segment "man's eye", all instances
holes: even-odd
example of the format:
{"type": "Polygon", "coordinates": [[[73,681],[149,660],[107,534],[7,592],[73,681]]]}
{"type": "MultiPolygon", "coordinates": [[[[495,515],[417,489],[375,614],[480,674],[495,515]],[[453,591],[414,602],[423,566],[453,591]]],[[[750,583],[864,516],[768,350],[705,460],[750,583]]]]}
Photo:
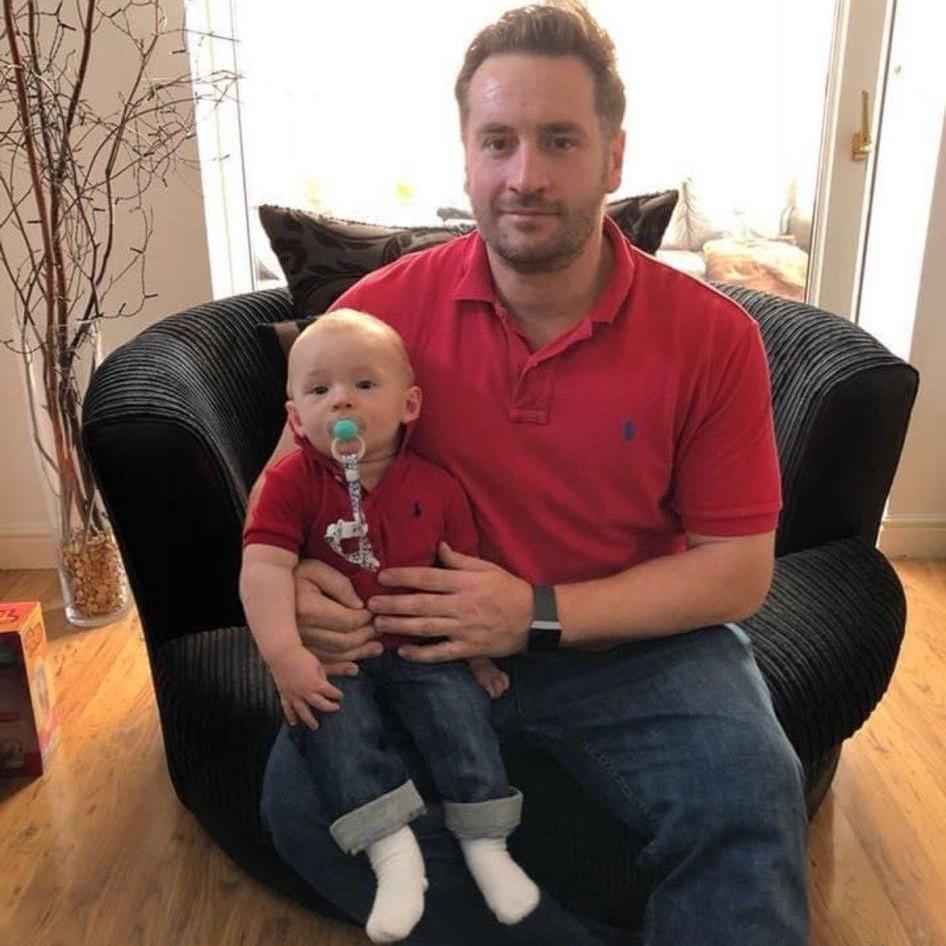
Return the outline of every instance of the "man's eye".
{"type": "Polygon", "coordinates": [[[358,381],[356,385],[357,389],[366,390],[375,387],[375,382],[371,380],[367,379],[363,379],[358,381]]]}
{"type": "Polygon", "coordinates": [[[508,149],[509,144],[508,139],[498,138],[490,138],[484,140],[483,145],[484,150],[491,151],[495,153],[498,153],[508,149]]]}
{"type": "Polygon", "coordinates": [[[569,150],[576,145],[573,139],[566,137],[559,136],[552,139],[553,146],[555,150],[569,150]]]}

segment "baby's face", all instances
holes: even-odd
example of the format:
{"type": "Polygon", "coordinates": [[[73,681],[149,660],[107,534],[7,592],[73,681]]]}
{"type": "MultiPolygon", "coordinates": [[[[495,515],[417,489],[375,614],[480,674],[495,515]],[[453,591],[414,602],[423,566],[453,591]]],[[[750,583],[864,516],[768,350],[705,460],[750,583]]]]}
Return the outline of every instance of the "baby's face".
{"type": "MultiPolygon", "coordinates": [[[[303,435],[323,454],[330,455],[334,424],[341,419],[353,420],[365,444],[365,461],[389,457],[396,449],[400,425],[417,418],[420,406],[420,390],[411,384],[405,364],[391,340],[385,336],[358,326],[332,327],[307,334],[293,346],[290,358],[290,400],[287,406],[290,422],[297,435],[303,435]]],[[[356,440],[350,448],[340,447],[343,453],[355,450],[356,440]]]]}

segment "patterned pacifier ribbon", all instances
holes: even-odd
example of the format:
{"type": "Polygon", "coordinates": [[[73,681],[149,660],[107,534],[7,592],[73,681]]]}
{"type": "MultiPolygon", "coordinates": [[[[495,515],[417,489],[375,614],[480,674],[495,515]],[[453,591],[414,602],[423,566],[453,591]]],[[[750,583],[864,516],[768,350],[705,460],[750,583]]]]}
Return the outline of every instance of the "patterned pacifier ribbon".
{"type": "Polygon", "coordinates": [[[357,425],[353,421],[345,419],[338,421],[333,425],[332,455],[343,467],[353,516],[352,520],[339,520],[327,526],[324,537],[334,551],[342,557],[369,571],[375,572],[379,570],[380,564],[373,551],[368,534],[368,527],[362,508],[362,489],[359,472],[358,462],[365,452],[365,443],[358,433],[357,425]],[[343,552],[342,541],[353,538],[358,538],[358,549],[351,552],[343,552]],[[358,450],[342,454],[339,446],[358,440],[358,450]]]}

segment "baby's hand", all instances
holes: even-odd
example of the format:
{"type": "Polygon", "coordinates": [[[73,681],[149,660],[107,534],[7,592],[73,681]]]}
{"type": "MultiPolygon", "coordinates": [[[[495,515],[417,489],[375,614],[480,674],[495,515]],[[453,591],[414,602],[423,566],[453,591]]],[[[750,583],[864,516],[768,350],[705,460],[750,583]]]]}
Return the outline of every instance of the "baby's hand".
{"type": "Polygon", "coordinates": [[[467,661],[477,681],[489,694],[493,698],[499,698],[509,687],[510,683],[508,675],[499,669],[491,659],[484,657],[475,657],[467,661]]]}
{"type": "Polygon", "coordinates": [[[304,647],[300,642],[299,646],[284,652],[269,665],[280,695],[281,704],[287,721],[291,726],[301,721],[312,730],[318,729],[318,723],[310,707],[326,712],[338,711],[342,693],[330,683],[318,658],[304,647]]]}

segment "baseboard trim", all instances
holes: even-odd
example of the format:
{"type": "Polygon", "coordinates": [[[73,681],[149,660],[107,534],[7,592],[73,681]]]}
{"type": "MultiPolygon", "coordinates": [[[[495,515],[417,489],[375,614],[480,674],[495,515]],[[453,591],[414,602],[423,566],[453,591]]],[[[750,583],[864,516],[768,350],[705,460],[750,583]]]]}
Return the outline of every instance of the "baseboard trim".
{"type": "Polygon", "coordinates": [[[54,545],[48,532],[27,529],[5,528],[0,530],[0,569],[43,569],[56,567],[54,545]]]}
{"type": "Polygon", "coordinates": [[[878,545],[881,552],[891,559],[906,558],[946,558],[946,517],[932,516],[903,515],[885,518],[882,523],[878,545]]]}
{"type": "MultiPolygon", "coordinates": [[[[946,558],[946,517],[905,515],[885,518],[881,526],[878,548],[889,558],[946,558]]],[[[5,528],[0,530],[0,569],[31,569],[56,567],[55,553],[52,541],[48,533],[26,529],[5,528]]]]}

